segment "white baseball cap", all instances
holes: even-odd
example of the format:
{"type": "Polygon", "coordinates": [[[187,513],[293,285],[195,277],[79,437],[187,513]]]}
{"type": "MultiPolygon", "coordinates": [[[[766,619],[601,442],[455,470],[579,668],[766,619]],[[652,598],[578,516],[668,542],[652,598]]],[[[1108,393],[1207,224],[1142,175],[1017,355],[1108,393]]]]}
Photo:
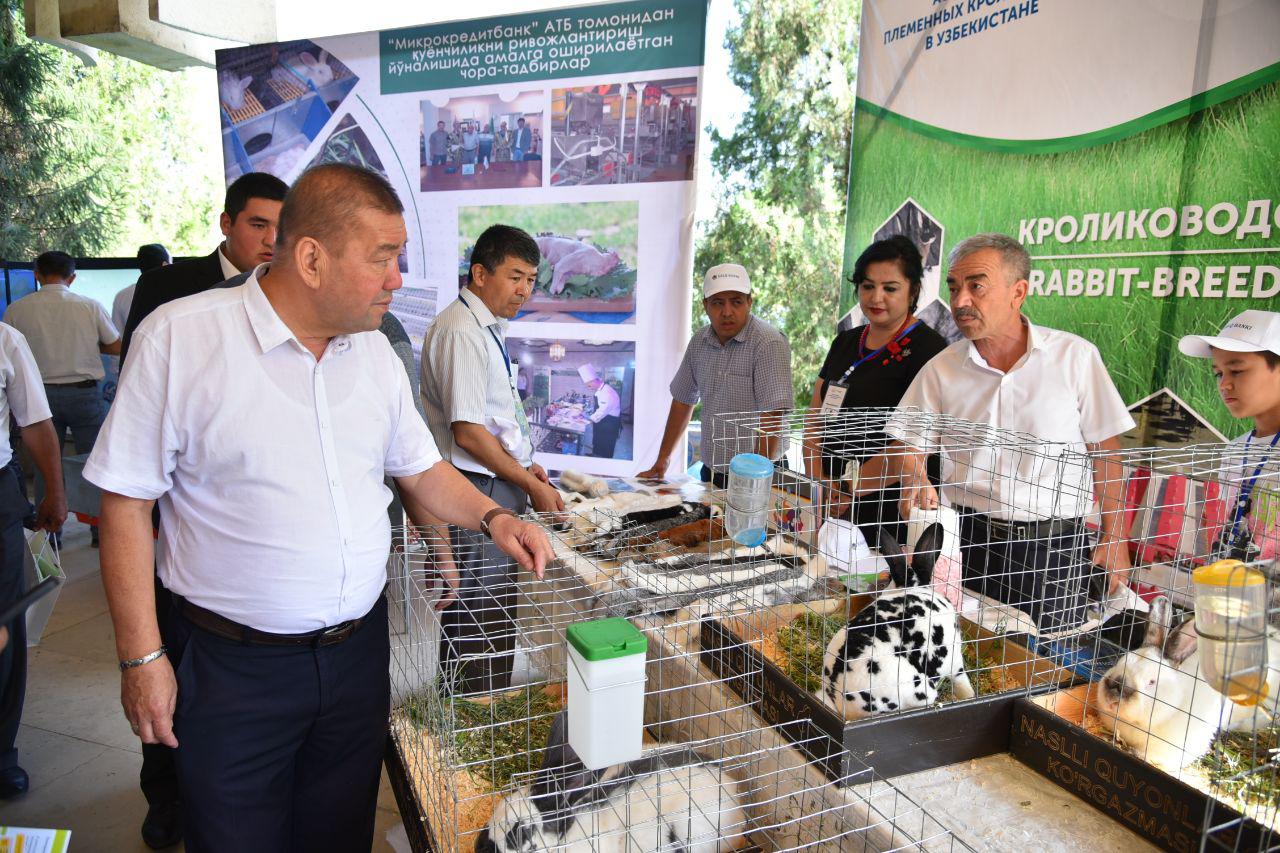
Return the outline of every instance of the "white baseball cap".
{"type": "Polygon", "coordinates": [[[728,291],[751,294],[751,286],[748,274],[742,265],[731,263],[724,263],[712,267],[707,270],[704,277],[704,298],[708,298],[722,292],[728,291]]]}
{"type": "Polygon", "coordinates": [[[589,383],[594,380],[600,379],[598,372],[593,364],[588,363],[578,367],[577,371],[583,383],[589,383]]]}
{"type": "Polygon", "coordinates": [[[1246,310],[1227,323],[1217,336],[1191,335],[1184,336],[1179,343],[1179,350],[1185,355],[1201,358],[1211,358],[1211,348],[1234,352],[1254,352],[1269,351],[1280,355],[1280,313],[1257,310],[1246,310]]]}

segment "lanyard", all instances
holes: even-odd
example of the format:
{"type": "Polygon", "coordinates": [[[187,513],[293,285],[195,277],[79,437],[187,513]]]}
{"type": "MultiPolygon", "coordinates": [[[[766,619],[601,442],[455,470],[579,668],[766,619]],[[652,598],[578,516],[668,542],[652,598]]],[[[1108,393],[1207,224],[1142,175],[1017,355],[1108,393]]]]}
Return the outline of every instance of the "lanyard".
{"type": "Polygon", "coordinates": [[[859,366],[882,353],[890,343],[896,342],[913,330],[921,322],[917,319],[916,321],[898,331],[889,342],[872,352],[855,361],[844,373],[837,382],[836,384],[845,384],[849,378],[859,366]]]}
{"type": "MultiPolygon", "coordinates": [[[[486,328],[499,350],[503,358],[506,369],[506,373],[509,379],[511,375],[511,361],[504,345],[491,326],[486,327],[482,326],[482,328],[486,328]]],[[[472,315],[478,325],[481,325],[479,320],[474,311],[466,300],[460,290],[458,298],[464,305],[472,315]]]]}
{"type": "MultiPolygon", "coordinates": [[[[1258,463],[1251,476],[1245,478],[1241,486],[1241,490],[1236,503],[1231,533],[1233,543],[1237,540],[1241,523],[1249,511],[1252,493],[1263,470],[1270,458],[1271,452],[1280,440],[1280,431],[1272,437],[1267,453],[1258,463]]],[[[1250,433],[1245,445],[1245,456],[1242,468],[1242,473],[1248,470],[1248,450],[1257,431],[1253,429],[1250,433]]]]}

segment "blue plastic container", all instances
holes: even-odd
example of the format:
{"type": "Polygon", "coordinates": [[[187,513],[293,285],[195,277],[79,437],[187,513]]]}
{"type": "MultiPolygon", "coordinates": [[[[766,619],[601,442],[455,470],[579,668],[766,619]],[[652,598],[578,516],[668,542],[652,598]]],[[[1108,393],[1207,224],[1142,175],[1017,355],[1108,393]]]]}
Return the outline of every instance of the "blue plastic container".
{"type": "Polygon", "coordinates": [[[767,536],[774,465],[769,459],[754,453],[734,455],[729,467],[726,528],[733,540],[742,546],[756,547],[763,544],[767,536]]]}

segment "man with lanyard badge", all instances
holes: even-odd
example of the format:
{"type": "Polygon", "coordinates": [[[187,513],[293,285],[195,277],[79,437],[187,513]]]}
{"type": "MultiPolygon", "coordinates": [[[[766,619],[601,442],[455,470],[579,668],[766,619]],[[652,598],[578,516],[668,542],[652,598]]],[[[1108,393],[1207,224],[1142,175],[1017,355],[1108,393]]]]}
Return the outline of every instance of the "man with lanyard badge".
{"type": "MultiPolygon", "coordinates": [[[[563,510],[563,501],[542,467],[533,462],[530,429],[516,386],[515,371],[504,341],[507,325],[531,294],[541,257],[536,242],[524,231],[507,225],[493,225],[480,236],[472,251],[467,286],[460,291],[458,300],[443,310],[426,333],[422,346],[421,387],[428,424],[444,458],[453,463],[479,490],[504,507],[521,514],[531,505],[537,513],[563,510]]],[[[459,603],[443,612],[442,669],[458,691],[502,689],[509,681],[514,649],[513,628],[509,616],[514,605],[512,584],[515,565],[489,543],[469,533],[461,533],[455,545],[460,574],[459,603]],[[466,663],[458,664],[458,655],[467,655],[466,663]]]]}

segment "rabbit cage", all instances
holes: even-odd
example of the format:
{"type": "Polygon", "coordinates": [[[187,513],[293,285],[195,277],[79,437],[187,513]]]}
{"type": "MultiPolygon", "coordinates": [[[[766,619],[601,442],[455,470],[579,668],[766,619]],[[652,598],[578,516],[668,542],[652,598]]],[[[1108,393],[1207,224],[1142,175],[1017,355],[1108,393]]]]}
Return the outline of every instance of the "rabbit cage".
{"type": "Polygon", "coordinates": [[[1058,784],[1071,788],[1117,818],[1141,827],[1151,840],[1167,849],[1280,850],[1280,592],[1274,563],[1280,544],[1280,460],[1272,460],[1268,442],[1243,442],[1090,454],[1121,500],[1109,508],[1118,514],[1135,568],[1125,577],[1101,631],[1085,635],[1078,644],[1075,670],[1087,676],[1083,685],[1035,699],[1018,710],[1014,752],[1058,784]]]}
{"type": "MultiPolygon", "coordinates": [[[[557,557],[540,580],[524,570],[505,577],[505,561],[488,557],[471,534],[455,530],[410,531],[397,537],[390,591],[393,615],[393,711],[388,765],[414,850],[460,851],[830,850],[969,849],[905,796],[864,767],[837,784],[818,768],[813,754],[828,757],[841,747],[810,726],[801,751],[698,663],[698,613],[715,603],[684,597],[685,588],[659,595],[627,585],[615,535],[644,525],[622,513],[585,508],[566,525],[544,518],[557,557]],[[575,713],[574,658],[567,645],[577,626],[601,624],[596,620],[620,620],[645,641],[644,675],[622,682],[634,699],[601,729],[607,741],[625,742],[635,734],[636,752],[601,770],[589,770],[572,746],[575,713]],[[476,576],[495,575],[482,593],[471,591],[441,610],[442,572],[455,558],[466,587],[476,576]],[[622,721],[634,711],[635,730],[622,721]]],[[[634,550],[643,543],[633,534],[625,546],[634,550]]],[[[647,546],[670,544],[654,537],[647,546]]]]}
{"type": "MultiPolygon", "coordinates": [[[[809,588],[785,601],[760,592],[746,614],[704,620],[707,662],[722,676],[743,668],[762,672],[750,685],[758,687],[769,720],[804,715],[847,747],[850,762],[860,757],[888,777],[1007,751],[1014,699],[1029,692],[1047,691],[1073,675],[1060,661],[1090,609],[1087,561],[1091,531],[1081,521],[1091,481],[1081,449],[953,417],[905,409],[848,409],[829,414],[814,410],[775,415],[739,412],[712,423],[715,458],[725,464],[739,454],[765,450],[769,456],[803,460],[802,470],[776,467],[768,507],[769,542],[807,560],[809,588]],[[937,507],[901,515],[899,481],[904,472],[936,499],[937,507]],[[962,561],[968,573],[986,567],[976,582],[961,576],[962,561]]],[[[732,546],[731,533],[721,527],[716,533],[732,546]]]]}

